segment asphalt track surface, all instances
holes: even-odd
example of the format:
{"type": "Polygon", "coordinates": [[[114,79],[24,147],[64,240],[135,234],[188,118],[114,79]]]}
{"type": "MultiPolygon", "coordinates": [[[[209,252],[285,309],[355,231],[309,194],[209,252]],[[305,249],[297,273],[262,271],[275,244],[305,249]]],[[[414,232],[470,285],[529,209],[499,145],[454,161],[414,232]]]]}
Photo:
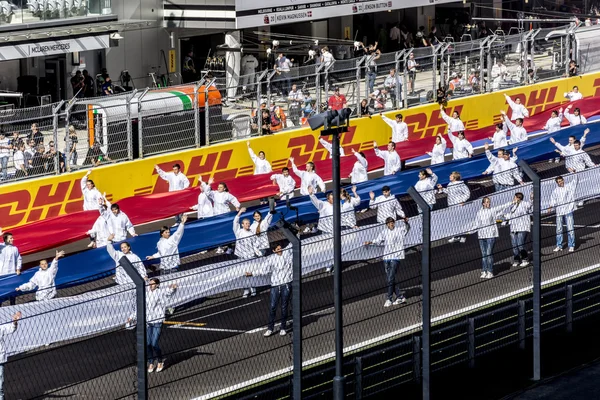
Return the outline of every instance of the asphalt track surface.
{"type": "MultiPolygon", "coordinates": [[[[174,313],[164,326],[160,342],[167,366],[163,372],[149,375],[150,399],[187,399],[209,395],[237,384],[260,378],[289,367],[292,361],[291,334],[264,338],[269,306],[269,289],[264,287],[255,298],[242,299],[238,290],[206,299],[203,303],[174,313]]],[[[5,366],[5,391],[7,399],[51,398],[95,399],[112,399],[130,397],[136,391],[135,332],[123,329],[65,344],[53,345],[11,358],[5,366]]],[[[420,268],[420,254],[414,249],[409,251],[398,272],[397,278],[407,297],[407,304],[384,308],[385,279],[381,262],[373,259],[344,266],[344,347],[374,345],[392,336],[401,334],[420,322],[421,309],[420,268]]],[[[441,241],[434,243],[432,254],[433,317],[443,317],[454,311],[493,299],[528,286],[531,281],[531,269],[527,267],[511,267],[512,255],[508,227],[501,227],[495,250],[495,279],[480,280],[480,250],[475,236],[471,235],[464,244],[441,241]]],[[[577,245],[575,253],[553,253],[555,228],[553,216],[544,219],[542,229],[543,244],[542,255],[544,280],[570,273],[597,263],[600,258],[600,215],[597,202],[591,201],[575,212],[577,245]]],[[[323,359],[334,350],[333,277],[322,270],[303,278],[303,361],[323,359]]],[[[58,292],[59,296],[72,295],[77,291],[103,287],[111,284],[111,277],[82,287],[58,292]]],[[[205,255],[189,258],[187,268],[214,256],[211,252],[205,255]]],[[[372,211],[358,215],[359,225],[373,221],[375,215],[372,211]]],[[[474,193],[489,190],[490,181],[472,188],[474,193]]],[[[68,251],[78,251],[85,242],[69,245],[68,251]]],[[[154,230],[163,223],[146,225],[141,231],[154,230]]],[[[543,168],[554,168],[561,174],[565,166],[552,164],[543,168]]],[[[18,301],[28,301],[26,295],[18,301]]]]}

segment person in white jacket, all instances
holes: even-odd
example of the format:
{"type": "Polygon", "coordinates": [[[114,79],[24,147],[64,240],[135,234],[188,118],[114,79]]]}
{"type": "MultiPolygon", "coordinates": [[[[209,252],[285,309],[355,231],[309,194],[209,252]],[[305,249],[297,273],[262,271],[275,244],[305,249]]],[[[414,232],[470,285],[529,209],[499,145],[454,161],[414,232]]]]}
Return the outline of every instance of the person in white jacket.
{"type": "Polygon", "coordinates": [[[65,255],[64,251],[57,251],[55,256],[49,268],[47,260],[40,260],[39,269],[29,281],[21,285],[14,290],[19,291],[29,291],[33,290],[37,287],[36,296],[35,294],[36,301],[45,301],[54,298],[56,294],[56,289],[55,278],[58,271],[58,260],[65,255]]]}
{"type": "Polygon", "coordinates": [[[566,93],[565,91],[564,96],[564,97],[570,100],[571,102],[583,99],[583,94],[579,92],[578,86],[574,86],[571,92],[566,93]]]}
{"type": "Polygon", "coordinates": [[[377,222],[381,224],[386,222],[387,218],[391,217],[395,220],[398,215],[401,219],[406,219],[405,214],[397,198],[391,194],[390,186],[382,186],[382,195],[375,197],[375,193],[371,191],[369,194],[370,198],[369,207],[372,209],[377,209],[377,222]]]}
{"type": "Polygon", "coordinates": [[[100,211],[109,224],[109,232],[113,235],[114,241],[121,241],[127,239],[127,232],[133,237],[138,236],[133,225],[127,215],[121,211],[118,204],[112,204],[103,197],[103,202],[105,207],[101,207],[100,211]]]}
{"type": "Polygon", "coordinates": [[[515,193],[513,202],[504,216],[505,221],[507,220],[510,226],[511,243],[513,252],[513,267],[519,266],[524,267],[529,264],[528,253],[525,247],[525,242],[530,231],[531,227],[531,216],[533,211],[533,207],[531,203],[524,200],[524,195],[520,192],[515,193]]]}
{"type": "Polygon", "coordinates": [[[447,142],[445,138],[444,138],[439,132],[436,137],[436,142],[433,147],[431,152],[427,152],[428,155],[431,156],[431,165],[439,164],[445,162],[445,154],[447,146],[447,142]]]}
{"type": "Polygon", "coordinates": [[[502,109],[500,112],[504,121],[504,122],[511,133],[510,137],[509,144],[515,144],[527,140],[527,132],[523,126],[523,118],[517,118],[513,124],[510,120],[506,114],[502,109]]]}
{"type": "Polygon", "coordinates": [[[392,132],[391,141],[395,143],[403,142],[408,140],[409,133],[408,129],[408,125],[403,121],[403,115],[399,113],[395,115],[395,120],[393,120],[380,113],[380,115],[383,121],[392,128],[392,132]]]}
{"type": "Polygon", "coordinates": [[[86,247],[91,248],[95,248],[102,247],[106,246],[108,242],[107,239],[110,234],[113,233],[111,226],[105,215],[106,210],[106,206],[103,198],[98,199],[98,207],[100,215],[99,215],[91,229],[86,232],[90,238],[90,244],[86,247]]]}
{"type": "Polygon", "coordinates": [[[266,255],[267,251],[270,247],[269,238],[267,233],[272,221],[273,215],[269,211],[263,219],[261,212],[257,210],[253,214],[253,219],[255,220],[251,223],[250,229],[256,237],[255,250],[257,256],[262,256],[266,255]]]}
{"type": "MultiPolygon", "coordinates": [[[[327,141],[322,137],[320,137],[319,140],[320,144],[328,151],[330,160],[332,157],[332,143],[331,143],[327,141]]],[[[345,152],[342,146],[340,144],[339,149],[340,158],[345,156],[345,152]]]]}
{"type": "Polygon", "coordinates": [[[448,128],[450,132],[456,133],[457,132],[464,131],[465,129],[463,122],[460,119],[460,114],[456,111],[453,112],[452,117],[449,117],[445,112],[443,105],[440,105],[440,114],[444,121],[448,124],[448,128]]]}
{"type": "Polygon", "coordinates": [[[563,220],[567,228],[568,244],[568,251],[573,252],[575,248],[574,217],[573,213],[576,207],[575,202],[578,179],[577,174],[573,174],[571,181],[565,185],[565,179],[561,176],[555,177],[556,186],[551,195],[550,204],[548,212],[552,212],[554,208],[556,215],[556,248],[552,251],[557,252],[562,251],[563,247],[563,220]]]}
{"type": "Polygon", "coordinates": [[[290,199],[294,197],[294,192],[296,184],[295,180],[290,176],[288,167],[283,167],[281,174],[274,174],[270,176],[270,179],[273,183],[273,185],[277,185],[279,189],[277,196],[282,200],[286,200],[290,199]]]}
{"type": "MultiPolygon", "coordinates": [[[[164,180],[168,182],[169,186],[169,192],[173,192],[185,189],[190,186],[190,182],[188,178],[181,172],[181,166],[177,163],[172,166],[173,172],[166,172],[161,169],[158,165],[155,165],[155,169],[159,176],[164,180]]],[[[181,221],[182,214],[176,215],[176,220],[173,226],[177,226],[181,221]]]]}
{"type": "Polygon", "coordinates": [[[165,226],[161,227],[160,232],[160,238],[157,244],[157,252],[150,256],[146,256],[146,260],[150,260],[160,258],[159,270],[161,274],[173,272],[180,266],[180,259],[178,246],[183,236],[184,230],[184,226],[187,220],[187,215],[182,215],[181,222],[172,236],[169,227],[165,226]]]}
{"type": "MultiPolygon", "coordinates": [[[[568,143],[565,147],[569,148],[566,153],[569,153],[569,150],[573,150],[574,142],[577,140],[575,136],[571,135],[570,137],[569,135],[568,143]]],[[[584,145],[587,137],[587,135],[590,131],[590,129],[586,128],[582,136],[579,140],[580,144],[580,148],[583,148],[584,145]]],[[[557,153],[562,154],[561,150],[556,149],[558,150],[555,150],[557,153]]],[[[557,162],[560,162],[560,158],[557,158],[553,161],[557,162]]]]}
{"type": "Polygon", "coordinates": [[[493,208],[491,206],[491,201],[489,197],[482,198],[482,207],[477,213],[472,226],[472,231],[477,231],[482,257],[482,273],[480,278],[485,279],[493,278],[493,267],[494,263],[493,256],[493,250],[496,239],[499,237],[499,231],[495,221],[502,215],[508,204],[504,204],[493,208]]]}
{"type": "Polygon", "coordinates": [[[448,130],[448,136],[451,141],[453,145],[453,159],[456,160],[460,159],[471,158],[474,151],[473,147],[469,141],[465,137],[464,132],[460,131],[457,136],[454,136],[452,132],[448,130]]]}
{"type": "Polygon", "coordinates": [[[0,400],[4,400],[4,365],[7,361],[7,357],[6,346],[5,341],[7,336],[16,332],[18,325],[18,320],[22,317],[22,313],[18,310],[12,317],[12,322],[0,325],[0,400]]]}
{"type": "Polygon", "coordinates": [[[429,168],[419,171],[419,180],[414,186],[417,191],[432,209],[436,203],[436,191],[435,189],[437,184],[438,178],[436,174],[429,168]]]}
{"type": "Polygon", "coordinates": [[[385,176],[392,175],[401,170],[402,168],[401,160],[399,154],[395,151],[396,145],[394,142],[389,142],[387,147],[387,151],[381,151],[378,147],[377,143],[373,142],[374,151],[376,156],[384,160],[384,172],[383,172],[385,176]]]}
{"type": "Polygon", "coordinates": [[[279,303],[281,307],[280,336],[286,336],[289,302],[292,293],[293,269],[293,258],[292,245],[290,244],[284,248],[280,245],[275,246],[273,253],[262,261],[260,269],[256,270],[252,272],[248,271],[244,274],[247,278],[256,275],[271,275],[270,305],[269,310],[269,318],[267,328],[264,334],[266,338],[273,334],[275,327],[275,323],[276,311],[279,303]]]}
{"type": "Polygon", "coordinates": [[[319,218],[317,228],[317,230],[323,233],[332,234],[333,232],[333,193],[327,193],[325,201],[320,200],[315,196],[313,187],[309,187],[309,193],[310,199],[312,203],[317,209],[319,213],[319,218]]]}
{"type": "MultiPolygon", "coordinates": [[[[447,196],[447,202],[449,207],[460,204],[462,207],[470,199],[470,191],[467,185],[461,180],[460,172],[454,171],[449,175],[449,183],[445,189],[440,183],[437,186],[439,193],[445,193],[447,196]]],[[[454,236],[447,241],[451,243],[459,241],[464,244],[467,237],[461,236],[454,236]]]]}
{"type": "Polygon", "coordinates": [[[569,170],[573,170],[576,172],[580,172],[586,169],[586,167],[591,168],[596,166],[592,161],[589,155],[585,151],[581,149],[581,143],[579,140],[575,140],[572,145],[567,146],[563,146],[559,143],[553,138],[550,138],[550,140],[557,148],[565,158],[565,167],[569,170]]]}
{"type": "Polygon", "coordinates": [[[500,123],[495,125],[495,131],[492,137],[487,137],[493,143],[494,149],[497,149],[508,146],[507,137],[507,133],[508,129],[506,124],[500,123]]]}
{"type": "Polygon", "coordinates": [[[88,178],[92,171],[93,170],[89,169],[86,174],[81,180],[81,188],[84,200],[83,205],[83,211],[96,210],[98,206],[98,201],[102,196],[99,190],[95,186],[94,181],[88,178]]]}
{"type": "Polygon", "coordinates": [[[120,264],[121,258],[125,256],[137,270],[141,277],[147,280],[147,271],[141,259],[131,251],[131,245],[127,242],[122,242],[120,245],[120,251],[115,250],[114,246],[112,243],[114,239],[114,234],[111,234],[108,239],[109,242],[106,248],[109,255],[116,263],[115,280],[118,285],[121,285],[133,282],[129,276],[120,264]]]}
{"type": "Polygon", "coordinates": [[[507,94],[504,94],[507,103],[512,111],[511,118],[514,122],[517,118],[523,119],[529,117],[529,113],[526,107],[521,103],[521,98],[517,97],[514,102],[507,94]]]}
{"type": "Polygon", "coordinates": [[[212,190],[211,187],[214,183],[214,179],[210,178],[204,190],[205,193],[208,198],[213,201],[214,206],[214,215],[221,215],[230,212],[232,205],[238,212],[240,209],[240,204],[236,197],[229,193],[229,190],[227,186],[224,182],[218,184],[217,191],[212,190]]]}
{"type": "Polygon", "coordinates": [[[300,195],[309,195],[308,187],[311,187],[316,190],[317,187],[320,188],[321,192],[325,192],[326,188],[325,184],[321,178],[317,174],[315,170],[314,163],[310,162],[306,163],[306,170],[304,171],[299,170],[294,163],[294,158],[289,158],[291,163],[293,172],[301,179],[300,195]]]}
{"type": "Polygon", "coordinates": [[[561,125],[563,118],[563,110],[561,107],[558,111],[554,110],[551,112],[551,116],[543,128],[543,129],[547,130],[547,133],[553,133],[558,131],[561,129],[561,125]]]}
{"type": "Polygon", "coordinates": [[[510,157],[510,151],[503,149],[498,150],[498,157],[494,156],[489,149],[489,144],[485,143],[484,145],[486,157],[487,157],[491,165],[483,172],[483,176],[493,172],[493,180],[496,192],[502,191],[510,188],[517,182],[523,185],[523,181],[520,175],[518,167],[514,161],[517,159],[516,154],[517,147],[513,149],[513,154],[515,154],[513,158],[510,157]]]}
{"type": "Polygon", "coordinates": [[[213,205],[206,194],[207,186],[206,184],[199,175],[198,178],[200,189],[196,205],[189,208],[197,211],[197,219],[201,219],[213,216],[214,212],[213,205]]]}
{"type": "Polygon", "coordinates": [[[356,156],[357,160],[354,164],[352,171],[349,176],[352,184],[356,184],[368,181],[368,162],[363,152],[357,152],[352,148],[352,153],[356,156]]]}
{"type": "Polygon", "coordinates": [[[345,189],[341,189],[341,194],[340,196],[342,204],[341,205],[341,223],[342,229],[347,228],[356,228],[357,226],[355,211],[355,208],[359,206],[361,201],[360,197],[357,192],[357,188],[354,184],[351,189],[354,196],[350,196],[345,189]]]}
{"type": "MultiPolygon", "coordinates": [[[[239,220],[242,213],[246,212],[246,208],[242,207],[234,218],[233,223],[233,231],[236,238],[235,249],[234,255],[243,260],[247,260],[256,257],[257,247],[257,238],[255,234],[251,229],[251,223],[248,218],[244,218],[241,223],[241,226],[239,220]]],[[[256,295],[256,289],[252,287],[244,289],[242,298],[247,298],[249,295],[254,296],[256,295]]]]}
{"type": "Polygon", "coordinates": [[[581,115],[581,112],[579,108],[575,108],[573,114],[569,113],[573,105],[569,105],[565,108],[564,113],[564,118],[569,122],[570,126],[575,126],[583,124],[587,124],[587,120],[585,116],[581,115]]]}
{"type": "Polygon", "coordinates": [[[387,227],[373,241],[364,243],[367,245],[373,245],[384,246],[383,263],[386,276],[387,289],[386,300],[383,307],[389,307],[392,305],[398,305],[404,303],[406,300],[396,282],[396,275],[400,260],[405,260],[404,239],[409,230],[407,222],[400,222],[398,227],[394,218],[388,217],[385,222],[387,227]],[[393,299],[394,293],[397,298],[393,299]]]}
{"type": "MultiPolygon", "coordinates": [[[[254,175],[260,175],[265,174],[272,173],[272,168],[270,163],[266,160],[266,156],[263,150],[258,152],[258,157],[254,152],[250,146],[250,141],[247,141],[247,146],[250,157],[255,166],[254,171],[254,175]]],[[[260,198],[260,205],[268,204],[268,199],[264,198],[260,198]]]]}
{"type": "Polygon", "coordinates": [[[3,238],[4,243],[0,244],[0,276],[12,274],[20,275],[22,266],[22,258],[17,247],[14,244],[14,238],[11,232],[3,232],[1,227],[0,229],[0,234],[3,238]]]}

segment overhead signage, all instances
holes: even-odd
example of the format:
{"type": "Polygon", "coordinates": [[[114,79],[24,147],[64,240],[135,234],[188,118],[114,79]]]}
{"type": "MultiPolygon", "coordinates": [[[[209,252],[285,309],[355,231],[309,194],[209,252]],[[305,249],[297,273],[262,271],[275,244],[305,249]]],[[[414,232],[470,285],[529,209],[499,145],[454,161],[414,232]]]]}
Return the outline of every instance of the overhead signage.
{"type": "Polygon", "coordinates": [[[72,39],[50,40],[0,46],[0,61],[35,57],[51,55],[73,53],[101,49],[109,47],[109,34],[94,36],[88,36],[72,39]]]}

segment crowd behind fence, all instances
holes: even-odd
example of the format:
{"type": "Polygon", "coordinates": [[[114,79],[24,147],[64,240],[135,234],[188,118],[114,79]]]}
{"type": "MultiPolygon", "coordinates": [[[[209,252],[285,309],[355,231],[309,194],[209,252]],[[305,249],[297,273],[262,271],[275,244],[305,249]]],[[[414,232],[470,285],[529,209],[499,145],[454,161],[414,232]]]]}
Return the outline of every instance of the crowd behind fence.
{"type": "MultiPolygon", "coordinates": [[[[302,275],[293,270],[294,257],[287,225],[271,227],[266,233],[270,248],[260,255],[243,253],[257,240],[254,236],[218,246],[237,250],[232,253],[203,248],[201,243],[193,254],[182,255],[178,270],[160,270],[165,259],[155,259],[143,266],[147,279],[114,285],[112,276],[58,287],[58,297],[38,302],[30,292],[18,297],[15,304],[1,308],[3,322],[10,324],[10,317],[18,311],[22,313],[16,332],[6,337],[5,392],[8,398],[29,398],[52,395],[118,398],[141,393],[140,382],[145,382],[150,398],[185,398],[223,394],[240,388],[237,384],[256,382],[291,371],[292,363],[300,357],[305,366],[317,365],[333,357],[334,330],[331,233],[299,233],[302,275]],[[60,368],[60,376],[23,383],[20,372],[47,363],[60,368]],[[300,299],[301,314],[292,330],[293,313],[287,309],[295,299],[300,299]],[[301,348],[294,346],[293,335],[303,338],[301,348]],[[243,291],[252,287],[260,290],[243,295],[243,291]],[[302,288],[295,294],[291,287],[302,288]]],[[[424,306],[422,264],[423,248],[431,248],[431,324],[453,321],[457,311],[478,307],[530,288],[536,262],[541,262],[542,280],[549,281],[597,264],[598,250],[593,235],[600,223],[596,197],[600,196],[596,166],[573,174],[566,170],[565,164],[542,162],[532,165],[539,179],[533,181],[524,173],[523,183],[498,191],[491,176],[463,182],[469,193],[457,201],[450,187],[423,190],[416,194],[395,196],[367,203],[349,212],[356,217],[356,226],[342,230],[344,333],[344,348],[356,350],[420,331],[424,306]],[[560,175],[572,196],[555,195],[560,175]],[[559,213],[566,215],[559,246],[557,225],[559,213]],[[535,239],[532,218],[542,232],[539,241],[535,239]],[[393,241],[386,241],[386,231],[399,230],[393,241]],[[431,218],[430,233],[423,229],[423,218],[431,218]],[[538,212],[534,206],[536,189],[540,194],[538,212]],[[542,246],[541,259],[536,260],[535,246],[542,246]],[[425,216],[418,202],[431,205],[425,216]]],[[[459,348],[465,344],[455,337],[441,348],[431,348],[432,369],[439,369],[464,361],[464,357],[446,358],[452,347],[459,348]]],[[[485,352],[502,345],[509,336],[489,331],[485,352]]],[[[600,162],[600,148],[587,149],[595,165],[600,162]]],[[[407,364],[398,375],[401,381],[412,372],[407,364]]],[[[301,232],[318,221],[303,221],[297,228],[301,232]]],[[[320,219],[317,226],[324,229],[329,223],[320,219]]],[[[416,353],[421,351],[421,342],[416,343],[416,353]]]]}
{"type": "Polygon", "coordinates": [[[581,71],[596,71],[594,48],[589,46],[595,27],[585,27],[581,37],[573,37],[575,30],[543,28],[506,35],[500,33],[481,39],[458,42],[448,39],[435,46],[410,49],[394,53],[366,55],[362,57],[296,67],[283,77],[274,70],[268,70],[234,80],[207,75],[197,83],[158,89],[137,90],[105,97],[77,99],[26,109],[0,109],[0,155],[3,183],[45,175],[58,174],[89,167],[258,135],[264,135],[305,125],[308,118],[329,108],[351,107],[357,117],[434,102],[445,103],[454,98],[510,88],[579,73],[570,67],[571,58],[584,60],[581,71]],[[217,90],[222,98],[216,102],[212,96],[217,90]]]}

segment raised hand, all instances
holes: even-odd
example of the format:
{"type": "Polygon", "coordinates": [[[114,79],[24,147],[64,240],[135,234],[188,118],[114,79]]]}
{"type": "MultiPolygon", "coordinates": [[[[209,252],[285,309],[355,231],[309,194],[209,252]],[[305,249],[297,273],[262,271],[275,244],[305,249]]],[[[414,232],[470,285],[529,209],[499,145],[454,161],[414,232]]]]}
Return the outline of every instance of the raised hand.
{"type": "Polygon", "coordinates": [[[373,200],[375,199],[375,194],[372,190],[371,192],[370,190],[369,195],[372,201],[373,200]]]}
{"type": "Polygon", "coordinates": [[[65,253],[65,251],[63,250],[59,251],[56,251],[55,260],[57,260],[62,257],[64,257],[65,253]]]}

